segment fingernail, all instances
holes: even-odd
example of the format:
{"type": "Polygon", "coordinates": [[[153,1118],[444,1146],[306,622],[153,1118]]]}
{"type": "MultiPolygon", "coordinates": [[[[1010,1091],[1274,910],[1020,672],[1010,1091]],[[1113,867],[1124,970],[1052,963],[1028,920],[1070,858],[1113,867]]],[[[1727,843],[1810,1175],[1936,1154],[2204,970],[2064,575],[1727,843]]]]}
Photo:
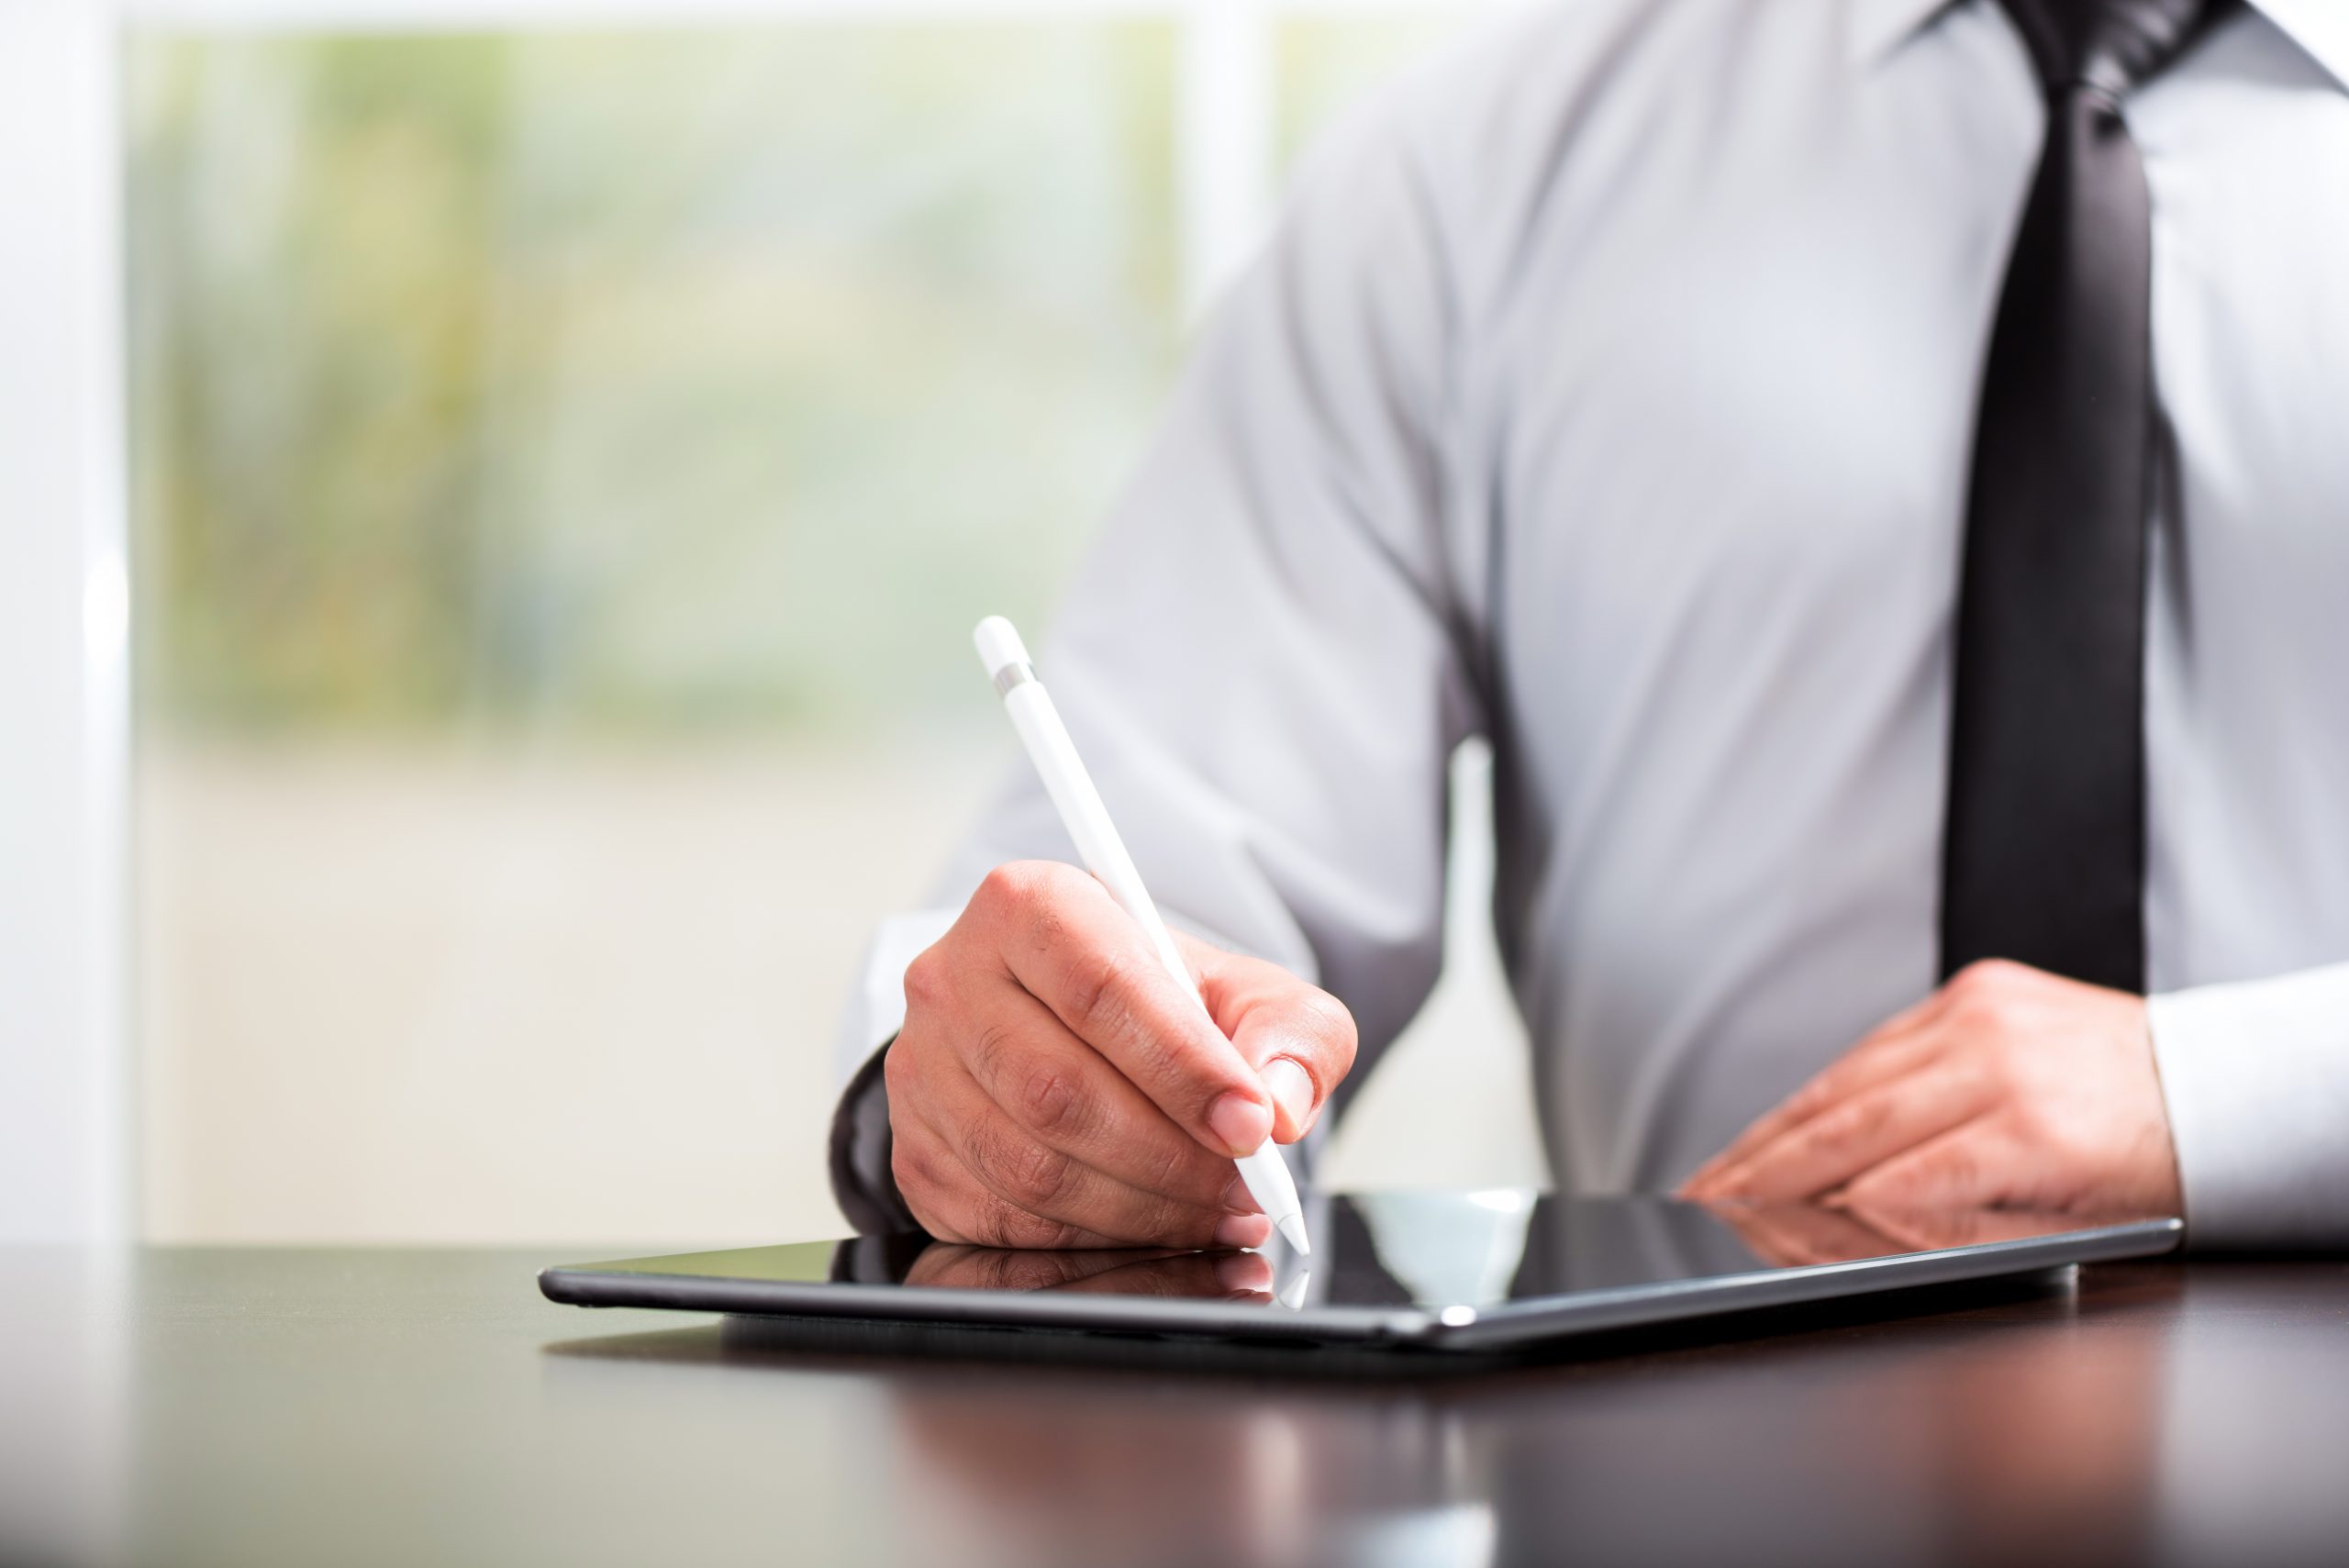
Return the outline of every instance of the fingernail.
{"type": "Polygon", "coordinates": [[[1261,1075],[1267,1090],[1287,1113],[1293,1126],[1302,1131],[1313,1109],[1314,1087],[1312,1080],[1300,1064],[1291,1058],[1281,1057],[1267,1063],[1261,1075]]]}
{"type": "Polygon", "coordinates": [[[1219,1221],[1213,1234],[1216,1244],[1225,1248],[1246,1249],[1260,1247],[1269,1240],[1271,1222],[1262,1215],[1228,1215],[1219,1221]]]}
{"type": "Polygon", "coordinates": [[[1273,1281],[1271,1265],[1263,1256],[1251,1252],[1243,1252],[1218,1258],[1212,1266],[1219,1285],[1227,1291],[1238,1293],[1263,1293],[1270,1290],[1273,1281]]]}
{"type": "Polygon", "coordinates": [[[1265,1141],[1271,1131],[1273,1118],[1268,1107],[1235,1090],[1222,1095],[1210,1106],[1207,1118],[1211,1129],[1224,1141],[1225,1151],[1235,1158],[1254,1152],[1265,1141]]]}
{"type": "Polygon", "coordinates": [[[1248,1187],[1244,1178],[1235,1174],[1224,1190],[1221,1199],[1224,1207],[1238,1213],[1254,1215],[1263,1213],[1262,1207],[1248,1187]]]}

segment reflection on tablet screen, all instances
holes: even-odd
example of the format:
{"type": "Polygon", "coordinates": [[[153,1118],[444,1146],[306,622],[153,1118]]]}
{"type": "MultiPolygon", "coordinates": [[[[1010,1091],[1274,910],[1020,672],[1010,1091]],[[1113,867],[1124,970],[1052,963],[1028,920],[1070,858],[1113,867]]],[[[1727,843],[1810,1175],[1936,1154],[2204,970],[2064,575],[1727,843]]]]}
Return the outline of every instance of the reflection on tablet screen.
{"type": "Polygon", "coordinates": [[[1160,1249],[1030,1251],[969,1246],[913,1235],[870,1236],[840,1242],[831,1251],[828,1276],[834,1282],[988,1291],[1046,1291],[1282,1306],[1484,1307],[1512,1301],[1828,1264],[2054,1235],[2143,1218],[2057,1216],[2003,1210],[1873,1213],[1818,1205],[1695,1205],[1666,1199],[1565,1199],[1513,1189],[1469,1193],[1379,1193],[1325,1198],[1311,1223],[1318,1240],[1312,1269],[1277,1247],[1262,1253],[1160,1249]]]}

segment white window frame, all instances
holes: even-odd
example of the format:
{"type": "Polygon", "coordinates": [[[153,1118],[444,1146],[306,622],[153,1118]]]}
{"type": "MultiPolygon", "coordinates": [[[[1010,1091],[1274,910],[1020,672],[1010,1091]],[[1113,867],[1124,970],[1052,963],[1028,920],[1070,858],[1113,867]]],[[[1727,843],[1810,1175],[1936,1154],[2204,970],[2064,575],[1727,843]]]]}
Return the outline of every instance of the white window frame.
{"type": "Polygon", "coordinates": [[[120,147],[115,17],[95,0],[0,0],[0,1240],[113,1240],[128,1233],[131,1143],[124,1013],[128,675],[121,375],[120,147]]]}
{"type": "Polygon", "coordinates": [[[1164,17],[1182,26],[1175,137],[1184,297],[1196,313],[1250,255],[1269,220],[1275,184],[1274,25],[1285,14],[1427,9],[1431,0],[0,0],[0,1240],[120,1240],[135,1234],[136,1109],[128,1018],[130,684],[123,369],[121,43],[125,28],[195,31],[517,29],[610,26],[684,28],[824,17],[863,21],[1110,15],[1164,17]]]}

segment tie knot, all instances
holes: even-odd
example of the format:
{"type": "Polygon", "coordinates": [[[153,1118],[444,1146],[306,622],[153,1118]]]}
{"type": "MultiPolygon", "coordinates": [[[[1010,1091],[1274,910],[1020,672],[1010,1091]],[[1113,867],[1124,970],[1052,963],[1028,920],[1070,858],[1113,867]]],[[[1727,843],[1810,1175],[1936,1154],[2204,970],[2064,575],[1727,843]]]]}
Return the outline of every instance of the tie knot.
{"type": "Polygon", "coordinates": [[[2026,41],[2043,82],[2051,92],[2087,89],[2117,100],[2171,63],[2205,24],[2227,6],[2231,0],[2002,0],[2026,41]]]}

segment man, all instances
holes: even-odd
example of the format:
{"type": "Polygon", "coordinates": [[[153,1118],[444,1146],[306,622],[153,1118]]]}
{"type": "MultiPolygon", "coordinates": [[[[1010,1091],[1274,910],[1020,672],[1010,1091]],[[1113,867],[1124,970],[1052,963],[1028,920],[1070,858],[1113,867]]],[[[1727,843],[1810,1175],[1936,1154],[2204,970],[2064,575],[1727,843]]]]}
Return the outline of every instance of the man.
{"type": "Polygon", "coordinates": [[[1304,177],[1279,236],[1219,316],[1152,455],[1074,589],[1041,665],[1159,902],[1179,923],[1218,1029],[1196,1020],[1022,778],[955,865],[947,913],[891,922],[852,1030],[870,1059],[841,1106],[834,1171],[852,1216],[911,1218],[942,1239],[1019,1246],[1258,1243],[1266,1234],[1229,1161],[1265,1134],[1295,1141],[1419,1005],[1438,970],[1445,758],[1471,733],[1496,748],[1499,938],[1530,1030],[1551,1162],[1566,1189],[2183,1211],[2197,1246],[2349,1243],[2349,15],[2321,0],[1579,0],[1525,16],[1419,75],[1338,139],[1304,177]]]}

